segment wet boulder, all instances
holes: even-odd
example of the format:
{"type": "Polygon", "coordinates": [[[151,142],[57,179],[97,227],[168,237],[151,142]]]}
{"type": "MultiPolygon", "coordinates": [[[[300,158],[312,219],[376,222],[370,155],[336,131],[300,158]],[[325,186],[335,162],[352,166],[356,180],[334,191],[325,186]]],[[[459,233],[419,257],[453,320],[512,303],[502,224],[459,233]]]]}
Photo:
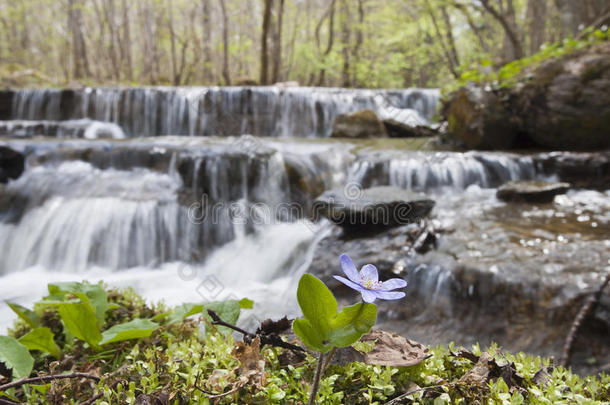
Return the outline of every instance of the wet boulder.
{"type": "Polygon", "coordinates": [[[434,129],[427,126],[421,125],[412,126],[402,122],[392,119],[384,119],[383,122],[384,126],[389,137],[397,138],[430,137],[437,136],[438,132],[434,129]]]}
{"type": "Polygon", "coordinates": [[[443,105],[442,113],[448,124],[450,136],[457,143],[470,148],[491,150],[496,149],[538,147],[555,150],[596,150],[610,147],[610,43],[602,43],[524,68],[512,81],[496,88],[484,84],[462,87],[448,96],[443,105]]]}
{"type": "Polygon", "coordinates": [[[379,118],[375,112],[367,109],[350,114],[340,114],[335,119],[332,130],[331,137],[336,138],[370,138],[387,137],[387,133],[382,121],[379,118]]]}
{"type": "Polygon", "coordinates": [[[509,202],[545,203],[551,203],[556,195],[565,194],[570,187],[569,183],[546,182],[538,181],[512,181],[505,184],[499,188],[496,194],[498,199],[509,202]]]}
{"type": "Polygon", "coordinates": [[[489,90],[474,86],[468,86],[461,89],[451,95],[444,108],[444,114],[448,122],[448,132],[455,142],[472,149],[489,150],[506,149],[512,147],[519,130],[518,125],[508,112],[507,108],[499,95],[489,90]]]}
{"type": "Polygon", "coordinates": [[[24,156],[20,153],[10,148],[4,146],[0,146],[0,183],[7,183],[11,179],[16,179],[23,173],[25,165],[24,156]]]}
{"type": "Polygon", "coordinates": [[[435,202],[424,195],[392,186],[386,186],[361,189],[355,186],[351,188],[349,184],[344,188],[324,192],[314,203],[314,216],[323,216],[340,226],[349,234],[365,233],[417,222],[428,216],[434,206],[435,202]]]}

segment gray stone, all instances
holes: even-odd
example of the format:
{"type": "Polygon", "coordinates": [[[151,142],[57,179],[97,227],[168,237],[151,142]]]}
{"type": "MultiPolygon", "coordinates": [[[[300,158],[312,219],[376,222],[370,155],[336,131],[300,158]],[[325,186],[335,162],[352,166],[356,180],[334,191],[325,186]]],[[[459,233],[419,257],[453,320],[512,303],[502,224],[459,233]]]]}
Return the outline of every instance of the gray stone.
{"type": "Polygon", "coordinates": [[[419,221],[427,216],[435,205],[434,201],[421,194],[391,186],[376,187],[365,189],[361,189],[356,186],[352,187],[348,186],[342,189],[331,190],[323,193],[314,203],[314,217],[320,215],[326,217],[349,232],[364,232],[390,228],[419,221]]]}
{"type": "Polygon", "coordinates": [[[540,181],[512,181],[505,184],[499,188],[496,194],[497,198],[504,201],[513,202],[544,203],[551,203],[556,195],[565,194],[570,187],[569,183],[542,182],[540,181]]]}
{"type": "Polygon", "coordinates": [[[336,138],[368,138],[387,137],[387,133],[382,121],[379,118],[375,112],[371,110],[363,110],[350,114],[341,114],[336,117],[333,126],[331,137],[336,138]]]}

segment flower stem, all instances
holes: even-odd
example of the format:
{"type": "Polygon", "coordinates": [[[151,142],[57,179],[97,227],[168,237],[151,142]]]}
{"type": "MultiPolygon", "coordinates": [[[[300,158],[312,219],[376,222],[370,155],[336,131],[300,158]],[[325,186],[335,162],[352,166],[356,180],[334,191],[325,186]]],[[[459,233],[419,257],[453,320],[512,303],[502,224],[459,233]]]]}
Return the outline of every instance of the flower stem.
{"type": "Polygon", "coordinates": [[[319,386],[319,381],[321,377],[323,365],[323,360],[324,354],[320,353],[318,360],[317,368],[315,373],[314,378],[313,384],[308,403],[308,405],[313,405],[316,403],[316,399],[317,393],[319,386]]]}

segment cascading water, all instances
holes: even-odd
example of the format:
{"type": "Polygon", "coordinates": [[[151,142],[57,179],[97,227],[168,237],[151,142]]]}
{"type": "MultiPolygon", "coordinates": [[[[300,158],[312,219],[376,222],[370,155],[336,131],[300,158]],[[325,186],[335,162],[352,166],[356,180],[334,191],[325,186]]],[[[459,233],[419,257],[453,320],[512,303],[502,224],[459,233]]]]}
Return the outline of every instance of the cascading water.
{"type": "Polygon", "coordinates": [[[182,88],[151,87],[147,88],[89,88],[81,90],[22,90],[15,92],[12,102],[12,118],[24,120],[46,120],[57,121],[87,118],[117,124],[130,136],[179,135],[234,135],[249,134],[261,136],[324,137],[329,135],[336,115],[368,108],[376,111],[382,117],[395,119],[412,125],[427,124],[438,104],[439,91],[431,89],[384,90],[355,90],[294,87],[283,88],[273,87],[196,87],[182,88]]]}
{"type": "MultiPolygon", "coordinates": [[[[154,88],[130,89],[24,90],[13,94],[11,121],[0,122],[0,142],[27,155],[27,171],[0,189],[0,297],[27,305],[42,295],[48,282],[79,279],[102,280],[114,286],[131,286],[148,298],[173,304],[248,296],[256,301],[254,317],[278,316],[297,312],[294,298],[295,282],[304,271],[339,271],[336,261],[339,253],[360,254],[362,261],[406,269],[409,285],[407,302],[382,306],[380,321],[428,341],[464,338],[464,332],[477,341],[506,334],[518,349],[528,348],[541,352],[551,347],[542,330],[552,322],[565,323],[565,307],[593,285],[602,268],[609,266],[607,233],[610,191],[573,190],[550,205],[528,206],[506,204],[495,199],[496,188],[511,179],[556,180],[575,179],[575,167],[589,167],[588,156],[471,152],[403,151],[398,139],[378,142],[294,139],[284,137],[325,137],[336,114],[371,107],[381,116],[416,123],[427,122],[437,104],[438,92],[431,90],[386,91],[288,88],[154,88]],[[434,252],[412,256],[407,251],[404,229],[363,240],[332,239],[337,229],[325,222],[312,223],[307,219],[312,202],[321,192],[355,182],[364,187],[388,185],[421,192],[435,200],[434,223],[444,231],[434,252]],[[518,319],[537,318],[540,332],[528,342],[509,328],[518,319]],[[188,135],[226,135],[250,133],[284,138],[265,139],[252,136],[148,137],[168,133],[188,135]],[[489,307],[498,314],[498,320],[481,315],[480,309],[489,307]],[[568,158],[563,166],[558,165],[563,156],[568,158]],[[50,135],[46,139],[29,135],[50,135]]],[[[0,329],[13,319],[7,306],[0,303],[0,329]]],[[[523,323],[525,329],[536,323],[523,323]]]]}

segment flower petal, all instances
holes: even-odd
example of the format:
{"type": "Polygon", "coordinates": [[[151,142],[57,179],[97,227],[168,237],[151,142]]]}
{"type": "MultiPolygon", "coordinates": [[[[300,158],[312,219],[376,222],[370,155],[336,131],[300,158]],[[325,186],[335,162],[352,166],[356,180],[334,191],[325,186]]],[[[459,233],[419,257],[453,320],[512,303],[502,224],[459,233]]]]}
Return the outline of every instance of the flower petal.
{"type": "Polygon", "coordinates": [[[398,278],[392,278],[394,279],[390,279],[383,282],[380,289],[382,291],[389,291],[394,289],[403,288],[407,286],[407,282],[405,280],[398,278]]]}
{"type": "Polygon", "coordinates": [[[368,303],[373,303],[377,297],[378,295],[379,294],[371,290],[363,289],[361,292],[363,300],[368,303]]]}
{"type": "Polygon", "coordinates": [[[341,276],[335,276],[337,275],[333,276],[336,279],[349,287],[358,291],[360,291],[367,290],[364,287],[345,278],[341,276]]]}
{"type": "Polygon", "coordinates": [[[377,283],[378,281],[378,272],[377,268],[373,265],[372,264],[368,264],[364,266],[363,266],[360,272],[360,276],[362,280],[362,282],[371,281],[377,283]]]}
{"type": "Polygon", "coordinates": [[[350,257],[346,254],[342,254],[340,257],[340,263],[342,268],[344,272],[351,281],[358,283],[360,278],[356,267],[350,257]]]}
{"type": "Polygon", "coordinates": [[[406,294],[403,292],[396,292],[380,291],[376,291],[375,294],[379,299],[390,300],[394,300],[399,299],[405,297],[406,294]]]}

